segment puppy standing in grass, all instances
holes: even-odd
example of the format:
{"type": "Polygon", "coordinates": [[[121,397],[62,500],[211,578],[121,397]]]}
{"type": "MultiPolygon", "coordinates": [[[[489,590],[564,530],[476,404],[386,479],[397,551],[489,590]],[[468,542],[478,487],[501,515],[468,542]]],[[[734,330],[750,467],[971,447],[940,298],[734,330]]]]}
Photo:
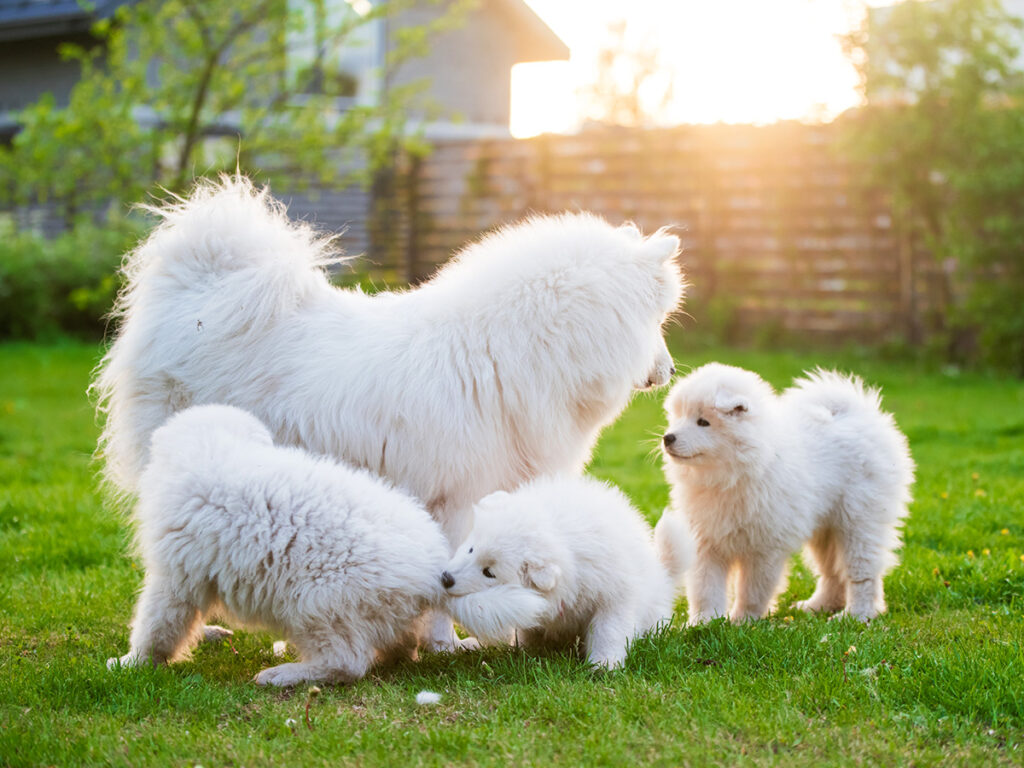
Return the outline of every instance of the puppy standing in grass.
{"type": "Polygon", "coordinates": [[[688,537],[668,519],[658,525],[653,542],[650,527],[619,490],[590,478],[550,478],[533,481],[511,493],[495,492],[476,504],[473,530],[458,549],[442,578],[449,594],[461,597],[452,603],[455,618],[478,631],[484,639],[505,639],[515,627],[526,631],[518,636],[528,645],[569,645],[582,637],[589,662],[614,669],[624,662],[630,640],[671,619],[677,583],[689,560],[688,537]],[[533,623],[510,624],[489,616],[489,606],[500,605],[503,591],[520,588],[531,590],[543,598],[544,607],[533,623]]]}
{"type": "Polygon", "coordinates": [[[728,614],[734,622],[763,617],[784,585],[787,559],[802,543],[819,578],[813,596],[796,604],[797,609],[811,611],[843,611],[866,622],[886,609],[881,578],[897,561],[895,550],[900,544],[900,523],[907,513],[914,468],[906,440],[891,416],[880,409],[880,392],[866,388],[859,379],[821,370],[809,374],[779,396],[756,373],[715,363],[701,367],[677,383],[665,402],[671,426],[663,437],[666,474],[671,484],[674,513],[684,515],[696,542],[696,561],[687,578],[691,625],[727,614],[727,580],[735,575],[735,600],[728,614]]]}
{"type": "MultiPolygon", "coordinates": [[[[150,462],[140,478],[137,539],[145,564],[145,580],[136,610],[129,654],[109,660],[109,667],[170,662],[185,655],[204,633],[203,616],[222,608],[238,620],[282,632],[296,647],[302,660],[265,669],[256,676],[256,683],[289,686],[309,679],[343,683],[363,677],[378,654],[411,646],[406,630],[425,609],[448,602],[440,581],[450,551],[440,528],[420,503],[364,470],[354,470],[295,448],[274,446],[268,429],[252,415],[234,407],[212,405],[190,408],[175,416],[153,434],[150,462]]],[[[529,621],[540,608],[540,601],[529,592],[496,594],[486,609],[500,621],[529,621]]],[[[206,627],[206,636],[230,633],[217,627],[206,627]]]]}

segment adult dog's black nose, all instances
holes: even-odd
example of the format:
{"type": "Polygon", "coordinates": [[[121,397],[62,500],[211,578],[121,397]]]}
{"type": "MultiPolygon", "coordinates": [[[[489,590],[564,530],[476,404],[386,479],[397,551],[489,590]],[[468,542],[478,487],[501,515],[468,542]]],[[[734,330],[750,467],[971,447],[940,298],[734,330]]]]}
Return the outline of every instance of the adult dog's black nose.
{"type": "Polygon", "coordinates": [[[444,588],[449,589],[455,584],[455,580],[453,576],[448,571],[444,571],[441,575],[441,582],[444,588]]]}
{"type": "Polygon", "coordinates": [[[668,446],[672,444],[676,441],[676,436],[672,433],[666,433],[663,438],[664,445],[668,446]]]}
{"type": "Polygon", "coordinates": [[[670,376],[674,376],[676,373],[676,369],[673,365],[671,368],[670,366],[669,372],[670,376]]]}

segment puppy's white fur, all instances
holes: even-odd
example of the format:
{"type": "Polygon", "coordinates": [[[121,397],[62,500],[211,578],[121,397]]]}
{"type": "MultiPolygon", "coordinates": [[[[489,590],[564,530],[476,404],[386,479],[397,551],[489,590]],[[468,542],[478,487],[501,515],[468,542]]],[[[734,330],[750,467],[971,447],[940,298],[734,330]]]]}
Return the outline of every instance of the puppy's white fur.
{"type": "Polygon", "coordinates": [[[698,369],[675,384],[665,403],[670,425],[664,440],[665,472],[672,486],[672,507],[687,520],[696,544],[696,561],[687,579],[691,624],[727,615],[727,579],[735,576],[735,597],[729,616],[734,622],[765,616],[785,584],[785,566],[791,554],[805,543],[807,556],[819,579],[813,595],[795,607],[811,611],[844,611],[865,621],[886,609],[881,578],[897,561],[901,520],[906,516],[914,470],[907,443],[890,414],[881,411],[879,391],[865,388],[860,379],[819,370],[798,381],[780,396],[754,372],[713,363],[698,369]]]}
{"type": "MultiPolygon", "coordinates": [[[[165,221],[125,262],[127,285],[118,301],[119,331],[98,372],[93,391],[106,418],[100,445],[108,480],[124,493],[135,493],[148,456],[149,435],[170,415],[192,404],[227,403],[256,414],[280,443],[300,446],[382,474],[424,501],[454,546],[469,531],[472,503],[496,489],[510,489],[540,474],[580,471],[599,432],[621,412],[634,389],[666,384],[673,370],[660,327],[681,299],[682,281],[675,259],[679,239],[663,232],[645,238],[632,224],[616,228],[589,214],[536,217],[493,233],[463,250],[431,280],[415,290],[372,295],[332,287],[322,266],[334,259],[330,244],[287,218],[282,207],[241,177],[200,185],[189,200],[156,211],[165,221]]],[[[435,641],[443,647],[454,642],[449,621],[435,626],[435,641]]]]}
{"type": "MultiPolygon", "coordinates": [[[[544,478],[525,485],[511,493],[496,492],[477,503],[473,528],[448,565],[446,584],[450,595],[477,595],[489,605],[488,595],[516,586],[531,589],[544,598],[544,609],[533,624],[520,624],[525,644],[569,644],[582,637],[588,660],[597,665],[617,667],[625,660],[628,642],[672,617],[675,589],[683,543],[674,541],[672,551],[656,552],[649,526],[619,490],[589,478],[544,478]]],[[[464,616],[461,604],[453,607],[457,619],[476,631],[472,616],[464,616]]],[[[673,534],[663,531],[658,544],[669,544],[673,534]]],[[[492,629],[501,622],[491,621],[492,629]]]]}
{"type": "MultiPolygon", "coordinates": [[[[404,632],[425,609],[447,599],[439,579],[450,552],[439,526],[418,502],[364,470],[353,470],[293,447],[273,447],[270,433],[258,420],[237,408],[213,405],[191,408],[175,416],[153,434],[150,461],[139,482],[137,541],[145,564],[144,584],[136,609],[129,653],[109,664],[126,666],[172,661],[185,655],[202,636],[217,636],[227,631],[203,626],[204,616],[220,609],[241,622],[281,631],[297,649],[302,661],[265,669],[255,677],[259,684],[290,685],[306,680],[350,681],[364,676],[378,652],[387,654],[410,643],[404,632]]],[[[535,615],[536,603],[503,594],[488,610],[507,621],[535,615]]]]}

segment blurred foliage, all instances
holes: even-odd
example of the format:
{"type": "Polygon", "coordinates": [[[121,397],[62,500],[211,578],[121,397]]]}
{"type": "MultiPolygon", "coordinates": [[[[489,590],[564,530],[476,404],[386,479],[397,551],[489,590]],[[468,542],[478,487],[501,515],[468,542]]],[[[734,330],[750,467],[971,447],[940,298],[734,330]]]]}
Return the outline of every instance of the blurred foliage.
{"type": "Polygon", "coordinates": [[[948,266],[936,332],[946,354],[955,362],[991,364],[1024,374],[1024,205],[1024,78],[1018,59],[1022,22],[1009,14],[998,0],[943,0],[939,2],[906,2],[872,11],[864,25],[845,39],[846,50],[858,68],[868,104],[848,120],[848,145],[856,160],[869,171],[870,181],[889,191],[896,216],[911,238],[948,266]]]}
{"type": "Polygon", "coordinates": [[[110,308],[119,285],[117,272],[122,254],[132,246],[142,233],[140,222],[112,214],[101,226],[84,216],[68,231],[52,240],[32,231],[18,231],[9,217],[0,218],[0,339],[24,338],[45,339],[68,335],[84,338],[95,338],[103,332],[106,314],[110,308]]]}

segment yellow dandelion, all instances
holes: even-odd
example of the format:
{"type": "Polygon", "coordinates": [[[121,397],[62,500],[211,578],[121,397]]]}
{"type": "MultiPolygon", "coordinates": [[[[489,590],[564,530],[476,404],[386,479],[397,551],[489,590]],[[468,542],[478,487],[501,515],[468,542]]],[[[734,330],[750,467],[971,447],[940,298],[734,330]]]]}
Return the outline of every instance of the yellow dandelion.
{"type": "Polygon", "coordinates": [[[974,495],[979,498],[984,497],[987,495],[985,490],[980,488],[979,488],[975,490],[974,495]]]}
{"type": "Polygon", "coordinates": [[[975,472],[971,474],[971,476],[973,480],[977,481],[979,478],[979,473],[975,472]]]}
{"type": "Polygon", "coordinates": [[[940,571],[938,567],[934,567],[932,572],[934,576],[938,576],[940,575],[940,571]]]}
{"type": "Polygon", "coordinates": [[[975,558],[975,554],[973,550],[968,550],[967,553],[968,558],[973,559],[975,558]]]}
{"type": "Polygon", "coordinates": [[[981,553],[985,556],[990,556],[991,552],[989,548],[984,548],[981,553]]]}
{"type": "Polygon", "coordinates": [[[946,501],[949,497],[949,493],[946,491],[944,491],[940,493],[940,498],[946,501]]]}
{"type": "Polygon", "coordinates": [[[1020,557],[1020,559],[1023,563],[1024,561],[1024,555],[1023,553],[1020,557]]]}
{"type": "Polygon", "coordinates": [[[1009,534],[1009,530],[1007,528],[1003,528],[1004,529],[1001,529],[1000,533],[1005,536],[1009,534]]]}
{"type": "Polygon", "coordinates": [[[784,622],[788,623],[793,622],[794,618],[792,615],[788,615],[783,618],[784,622]]]}

